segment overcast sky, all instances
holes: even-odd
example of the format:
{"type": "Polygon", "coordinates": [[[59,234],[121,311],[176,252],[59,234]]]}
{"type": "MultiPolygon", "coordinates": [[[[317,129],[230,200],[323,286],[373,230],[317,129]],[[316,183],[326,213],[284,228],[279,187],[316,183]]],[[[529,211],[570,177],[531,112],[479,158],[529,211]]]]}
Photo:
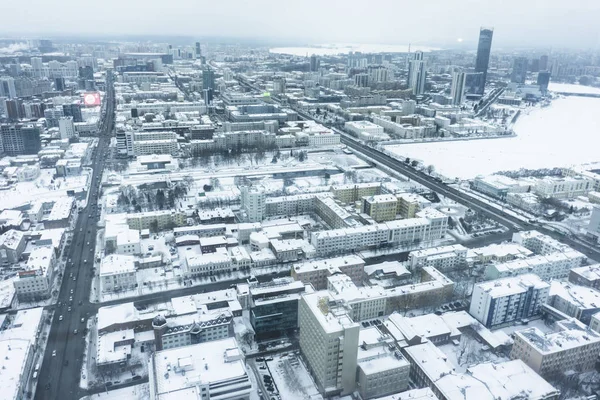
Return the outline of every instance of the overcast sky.
{"type": "Polygon", "coordinates": [[[287,39],[309,43],[354,42],[358,43],[423,44],[450,46],[460,38],[466,43],[476,43],[479,26],[495,27],[494,44],[500,46],[600,47],[600,0],[316,0],[99,0],[30,0],[20,1],[0,0],[0,13],[3,17],[0,32],[33,36],[41,34],[84,34],[88,35],[115,34],[189,35],[194,37],[211,36],[287,39]]]}

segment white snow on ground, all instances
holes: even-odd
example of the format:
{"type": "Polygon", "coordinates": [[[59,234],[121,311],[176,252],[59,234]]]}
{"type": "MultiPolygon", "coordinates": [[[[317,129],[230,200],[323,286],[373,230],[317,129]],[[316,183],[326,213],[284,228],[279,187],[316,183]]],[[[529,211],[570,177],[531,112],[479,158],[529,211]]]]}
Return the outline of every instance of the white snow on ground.
{"type": "Polygon", "coordinates": [[[107,392],[97,394],[83,397],[79,400],[90,400],[94,399],[103,400],[150,400],[150,388],[148,383],[144,383],[142,384],[133,386],[126,388],[111,390],[107,392]]]}
{"type": "Polygon", "coordinates": [[[91,170],[84,168],[80,176],[72,176],[64,178],[57,178],[53,180],[53,175],[57,172],[53,169],[41,169],[39,177],[32,181],[18,182],[12,189],[0,191],[0,203],[5,209],[15,208],[22,205],[26,202],[38,200],[49,199],[65,196],[68,190],[73,190],[77,191],[87,189],[88,179],[91,170]]]}
{"type": "Polygon", "coordinates": [[[517,136],[508,138],[415,144],[389,146],[385,149],[413,159],[423,160],[425,165],[433,164],[438,172],[448,177],[473,178],[478,175],[487,175],[499,171],[520,168],[528,168],[532,169],[554,167],[567,167],[599,160],[596,146],[581,146],[580,143],[594,143],[594,129],[589,128],[600,125],[600,113],[595,112],[600,106],[600,98],[567,97],[554,100],[549,107],[533,109],[530,113],[520,116],[514,127],[517,136]],[[568,132],[569,140],[565,141],[565,132],[568,132]],[[540,143],[543,143],[543,151],[540,150],[540,143]]]}
{"type": "MultiPolygon", "coordinates": [[[[285,354],[273,356],[273,360],[267,362],[269,371],[278,390],[282,399],[292,399],[296,400],[310,399],[314,399],[318,397],[319,393],[306,367],[300,357],[295,353],[283,353],[285,354]]],[[[266,370],[258,370],[263,372],[266,370]]]]}

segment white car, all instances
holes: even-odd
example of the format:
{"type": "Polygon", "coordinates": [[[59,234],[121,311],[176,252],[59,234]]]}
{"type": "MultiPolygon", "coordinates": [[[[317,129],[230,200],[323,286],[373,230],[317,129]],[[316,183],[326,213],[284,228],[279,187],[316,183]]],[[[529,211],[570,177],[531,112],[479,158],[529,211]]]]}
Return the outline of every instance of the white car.
{"type": "Polygon", "coordinates": [[[55,357],[56,355],[56,350],[53,350],[52,355],[52,357],[55,357]]]}
{"type": "Polygon", "coordinates": [[[63,320],[63,316],[61,314],[59,317],[59,321],[62,321],[63,320]]]}

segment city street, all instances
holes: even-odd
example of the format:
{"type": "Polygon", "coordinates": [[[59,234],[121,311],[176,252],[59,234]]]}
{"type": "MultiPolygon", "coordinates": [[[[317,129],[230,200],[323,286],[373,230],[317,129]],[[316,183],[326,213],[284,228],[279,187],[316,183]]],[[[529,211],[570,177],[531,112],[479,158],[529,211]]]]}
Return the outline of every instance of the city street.
{"type": "Polygon", "coordinates": [[[93,173],[89,188],[88,204],[79,214],[75,228],[69,254],[70,261],[65,269],[54,314],[52,320],[50,333],[39,376],[35,399],[75,399],[80,397],[79,386],[79,375],[84,347],[84,336],[85,320],[95,312],[89,301],[89,293],[93,272],[92,272],[98,216],[96,208],[101,177],[105,160],[104,154],[109,146],[114,116],[114,93],[112,87],[112,74],[107,79],[106,107],[101,127],[99,142],[93,157],[93,173]]]}

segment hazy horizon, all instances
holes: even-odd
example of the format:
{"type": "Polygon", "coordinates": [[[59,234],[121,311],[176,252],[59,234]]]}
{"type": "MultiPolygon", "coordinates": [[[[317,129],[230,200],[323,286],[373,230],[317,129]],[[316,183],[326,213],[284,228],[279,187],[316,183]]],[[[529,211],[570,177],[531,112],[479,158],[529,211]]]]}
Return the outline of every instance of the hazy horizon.
{"type": "Polygon", "coordinates": [[[449,48],[463,47],[474,48],[480,26],[494,27],[494,47],[551,47],[600,48],[600,30],[596,20],[600,12],[600,2],[591,0],[573,0],[567,3],[561,0],[531,0],[526,2],[514,0],[499,2],[468,0],[429,1],[420,3],[401,1],[383,0],[373,3],[334,0],[326,2],[310,0],[285,4],[271,0],[259,0],[249,3],[233,0],[217,2],[182,0],[171,0],[168,7],[154,5],[152,0],[105,0],[99,8],[98,3],[63,0],[58,4],[39,0],[31,0],[26,8],[14,3],[0,4],[0,14],[8,16],[0,29],[0,35],[26,37],[78,35],[82,36],[105,37],[140,36],[201,38],[206,37],[266,42],[276,45],[303,45],[325,43],[421,44],[449,48]]]}

